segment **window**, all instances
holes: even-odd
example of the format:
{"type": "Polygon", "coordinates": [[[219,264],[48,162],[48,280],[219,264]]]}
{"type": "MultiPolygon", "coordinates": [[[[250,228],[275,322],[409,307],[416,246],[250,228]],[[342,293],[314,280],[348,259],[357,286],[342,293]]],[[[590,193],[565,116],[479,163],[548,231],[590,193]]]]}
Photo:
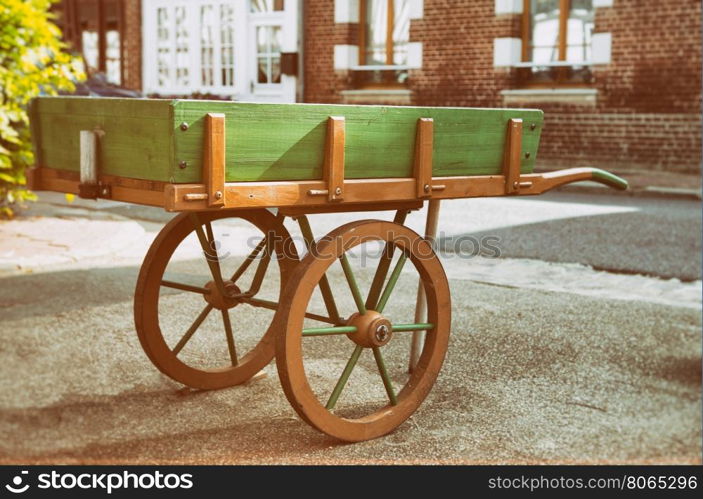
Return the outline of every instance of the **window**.
{"type": "Polygon", "coordinates": [[[251,0],[251,13],[264,13],[276,11],[284,11],[283,6],[284,0],[251,0]]]}
{"type": "Polygon", "coordinates": [[[155,9],[146,11],[149,18],[145,23],[145,30],[153,35],[154,48],[150,47],[148,41],[145,45],[145,58],[152,49],[156,60],[153,83],[147,91],[157,91],[161,93],[183,94],[190,93],[195,89],[199,91],[222,93],[233,92],[237,69],[235,61],[235,8],[232,2],[222,0],[218,1],[174,1],[158,0],[151,3],[155,9]]]}
{"type": "Polygon", "coordinates": [[[594,9],[592,0],[525,0],[523,19],[523,66],[530,66],[521,70],[521,78],[524,83],[537,84],[551,83],[570,84],[582,84],[591,82],[590,66],[592,57],[591,50],[591,39],[594,26],[594,9]]]}
{"type": "Polygon", "coordinates": [[[408,52],[410,17],[410,0],[360,0],[359,62],[360,66],[355,73],[356,83],[360,87],[397,85],[405,83],[407,76],[408,52]]]}
{"type": "Polygon", "coordinates": [[[118,0],[63,0],[60,7],[60,24],[66,40],[74,49],[80,51],[83,57],[87,73],[91,76],[101,72],[109,83],[120,84],[124,81],[124,73],[122,35],[124,24],[122,10],[122,2],[118,0]]]}
{"type": "Polygon", "coordinates": [[[257,76],[257,84],[277,84],[281,83],[281,26],[262,25],[264,26],[256,26],[257,76]]]}

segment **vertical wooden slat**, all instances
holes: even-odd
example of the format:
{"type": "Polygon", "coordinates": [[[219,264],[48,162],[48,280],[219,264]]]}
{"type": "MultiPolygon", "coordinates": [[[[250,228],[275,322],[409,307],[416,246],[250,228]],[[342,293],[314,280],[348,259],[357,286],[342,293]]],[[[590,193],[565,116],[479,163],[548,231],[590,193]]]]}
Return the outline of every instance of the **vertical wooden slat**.
{"type": "Polygon", "coordinates": [[[213,207],[224,206],[225,161],[225,115],[221,113],[208,113],[206,116],[204,157],[202,174],[204,183],[206,187],[208,196],[208,206],[213,207]]]}
{"type": "Polygon", "coordinates": [[[430,197],[431,193],[433,148],[433,118],[419,118],[417,123],[415,148],[414,165],[414,176],[416,180],[416,192],[418,198],[430,197]]]}
{"type": "Polygon", "coordinates": [[[328,201],[339,201],[343,200],[344,194],[344,173],[345,123],[345,118],[330,116],[327,123],[327,129],[326,144],[323,171],[323,180],[327,183],[328,197],[328,201]]]}
{"type": "Polygon", "coordinates": [[[510,119],[508,122],[504,155],[503,174],[505,177],[505,190],[506,194],[516,193],[519,189],[519,184],[522,142],[522,119],[510,119]]]}

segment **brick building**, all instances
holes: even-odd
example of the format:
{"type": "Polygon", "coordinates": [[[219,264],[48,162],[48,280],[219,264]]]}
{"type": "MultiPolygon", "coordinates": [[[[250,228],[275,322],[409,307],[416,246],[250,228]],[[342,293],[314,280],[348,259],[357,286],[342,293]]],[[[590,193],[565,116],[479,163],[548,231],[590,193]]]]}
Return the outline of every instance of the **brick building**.
{"type": "Polygon", "coordinates": [[[119,52],[120,84],[156,95],[218,94],[244,100],[322,102],[330,103],[492,107],[536,107],[544,110],[546,123],[538,159],[541,167],[586,165],[603,167],[699,172],[701,164],[701,2],[690,0],[63,0],[62,22],[67,36],[77,46],[94,44],[99,52],[89,54],[96,68],[106,69],[119,52]],[[118,52],[107,53],[116,35],[84,35],[92,25],[118,31],[118,52]],[[107,20],[108,11],[118,13],[107,20]]]}

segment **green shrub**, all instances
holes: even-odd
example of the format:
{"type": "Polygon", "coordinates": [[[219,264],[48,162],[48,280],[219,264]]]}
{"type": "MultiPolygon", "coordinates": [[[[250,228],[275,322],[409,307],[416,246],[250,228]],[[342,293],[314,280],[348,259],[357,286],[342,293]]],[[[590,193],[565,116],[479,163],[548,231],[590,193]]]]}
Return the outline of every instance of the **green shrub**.
{"type": "Polygon", "coordinates": [[[51,22],[53,15],[48,11],[54,0],[1,0],[0,5],[0,217],[11,217],[23,201],[35,199],[35,195],[26,189],[25,169],[32,165],[34,160],[31,146],[28,117],[26,111],[29,100],[38,95],[55,95],[59,90],[73,91],[74,82],[83,78],[80,59],[66,53],[59,28],[51,22]]]}

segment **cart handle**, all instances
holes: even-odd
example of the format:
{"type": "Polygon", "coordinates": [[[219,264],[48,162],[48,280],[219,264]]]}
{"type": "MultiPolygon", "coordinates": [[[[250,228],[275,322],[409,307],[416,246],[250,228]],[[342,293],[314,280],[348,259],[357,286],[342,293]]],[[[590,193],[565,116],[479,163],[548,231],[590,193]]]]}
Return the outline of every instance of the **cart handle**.
{"type": "Polygon", "coordinates": [[[592,180],[618,190],[628,190],[628,182],[624,179],[616,175],[601,169],[591,168],[592,180]]]}
{"type": "MultiPolygon", "coordinates": [[[[520,192],[520,194],[538,194],[566,184],[583,181],[594,181],[619,190],[626,190],[628,187],[628,182],[624,179],[607,171],[596,168],[585,167],[583,168],[573,168],[545,173],[537,174],[533,184],[520,192]]],[[[531,175],[521,176],[521,180],[533,180],[531,175]]]]}

